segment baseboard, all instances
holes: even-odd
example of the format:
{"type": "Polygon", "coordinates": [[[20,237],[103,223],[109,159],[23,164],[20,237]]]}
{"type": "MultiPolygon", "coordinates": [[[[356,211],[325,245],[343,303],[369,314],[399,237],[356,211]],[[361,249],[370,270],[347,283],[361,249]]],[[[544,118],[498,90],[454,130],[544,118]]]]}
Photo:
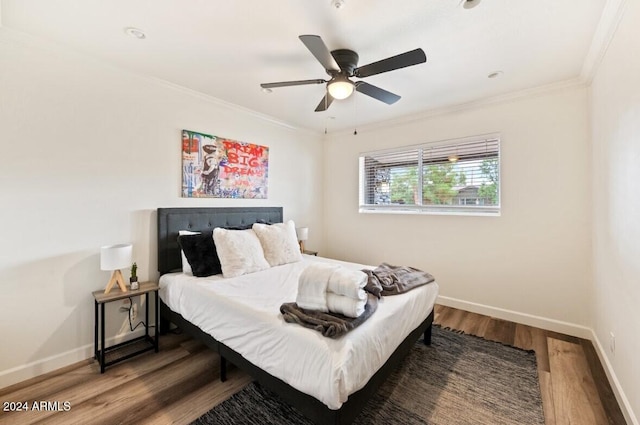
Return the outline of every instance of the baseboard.
{"type": "Polygon", "coordinates": [[[604,348],[593,329],[592,331],[591,340],[593,343],[594,347],[612,388],[617,401],[628,425],[640,425],[637,418],[634,413],[628,399],[623,391],[611,364],[609,361],[604,348]]]}
{"type": "Polygon", "coordinates": [[[437,303],[442,305],[489,316],[522,324],[577,337],[590,340],[592,339],[593,331],[588,327],[571,323],[518,312],[457,299],[443,296],[438,296],[437,303]]]}
{"type": "Polygon", "coordinates": [[[623,414],[627,423],[631,425],[640,425],[620,384],[610,362],[605,354],[606,352],[597,337],[593,329],[583,326],[570,323],[522,313],[513,311],[461,300],[449,297],[439,296],[437,299],[437,303],[442,305],[497,318],[536,327],[547,330],[561,333],[585,339],[592,341],[598,356],[623,414]]]}
{"type": "MultiPolygon", "coordinates": [[[[81,361],[89,359],[94,357],[94,348],[93,344],[88,344],[81,347],[10,369],[0,372],[0,389],[16,384],[41,375],[81,361]]],[[[141,328],[137,330],[123,335],[119,335],[109,338],[106,342],[106,346],[110,346],[144,335],[145,329],[141,328]]]]}

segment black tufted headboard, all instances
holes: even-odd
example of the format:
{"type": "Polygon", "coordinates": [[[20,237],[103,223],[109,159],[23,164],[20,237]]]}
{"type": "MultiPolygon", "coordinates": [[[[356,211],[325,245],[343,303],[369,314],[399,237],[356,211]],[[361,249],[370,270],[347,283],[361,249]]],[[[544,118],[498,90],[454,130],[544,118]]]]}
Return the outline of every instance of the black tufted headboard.
{"type": "Polygon", "coordinates": [[[237,226],[251,224],[260,221],[278,223],[283,221],[283,207],[278,207],[199,207],[195,208],[158,208],[157,212],[158,226],[158,270],[161,275],[173,271],[181,270],[181,254],[177,239],[179,230],[188,230],[197,231],[210,230],[216,227],[237,226]]]}

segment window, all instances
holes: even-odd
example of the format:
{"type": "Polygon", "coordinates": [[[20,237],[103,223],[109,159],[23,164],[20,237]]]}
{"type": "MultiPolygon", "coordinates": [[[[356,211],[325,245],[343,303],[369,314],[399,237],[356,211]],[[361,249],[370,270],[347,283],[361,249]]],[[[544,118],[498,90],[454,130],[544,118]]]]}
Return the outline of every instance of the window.
{"type": "Polygon", "coordinates": [[[413,212],[449,214],[477,214],[500,215],[500,142],[499,135],[482,136],[438,142],[389,150],[364,153],[360,155],[360,212],[377,212],[400,213],[413,212]]]}

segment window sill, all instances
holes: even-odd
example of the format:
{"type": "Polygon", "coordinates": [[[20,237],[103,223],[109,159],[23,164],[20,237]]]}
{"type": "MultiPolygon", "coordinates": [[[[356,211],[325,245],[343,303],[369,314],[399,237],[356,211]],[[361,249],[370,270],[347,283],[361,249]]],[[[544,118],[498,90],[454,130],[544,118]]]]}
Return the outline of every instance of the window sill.
{"type": "Polygon", "coordinates": [[[493,217],[497,217],[501,216],[501,211],[496,208],[485,208],[487,209],[470,208],[466,211],[459,208],[455,210],[439,209],[429,208],[429,209],[417,207],[386,207],[382,208],[370,207],[365,207],[361,206],[359,209],[359,213],[364,214],[382,214],[405,215],[437,215],[460,216],[472,216],[493,217]]]}

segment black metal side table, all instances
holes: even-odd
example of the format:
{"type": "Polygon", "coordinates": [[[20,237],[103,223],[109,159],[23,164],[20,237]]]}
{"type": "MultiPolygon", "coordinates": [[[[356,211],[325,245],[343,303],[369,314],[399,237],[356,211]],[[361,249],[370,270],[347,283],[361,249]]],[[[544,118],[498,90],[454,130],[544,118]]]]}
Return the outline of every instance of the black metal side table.
{"type": "Polygon", "coordinates": [[[104,373],[106,367],[151,350],[159,351],[159,298],[158,294],[159,288],[158,284],[154,282],[145,282],[139,284],[139,289],[123,292],[118,288],[114,288],[106,295],[103,290],[91,292],[94,298],[95,314],[94,354],[100,365],[101,373],[104,373]],[[140,295],[145,295],[145,319],[144,323],[145,331],[144,335],[106,348],[105,337],[105,304],[140,295]],[[154,293],[155,299],[155,336],[150,335],[149,316],[149,293],[154,293]],[[106,359],[108,353],[110,358],[106,359]]]}

